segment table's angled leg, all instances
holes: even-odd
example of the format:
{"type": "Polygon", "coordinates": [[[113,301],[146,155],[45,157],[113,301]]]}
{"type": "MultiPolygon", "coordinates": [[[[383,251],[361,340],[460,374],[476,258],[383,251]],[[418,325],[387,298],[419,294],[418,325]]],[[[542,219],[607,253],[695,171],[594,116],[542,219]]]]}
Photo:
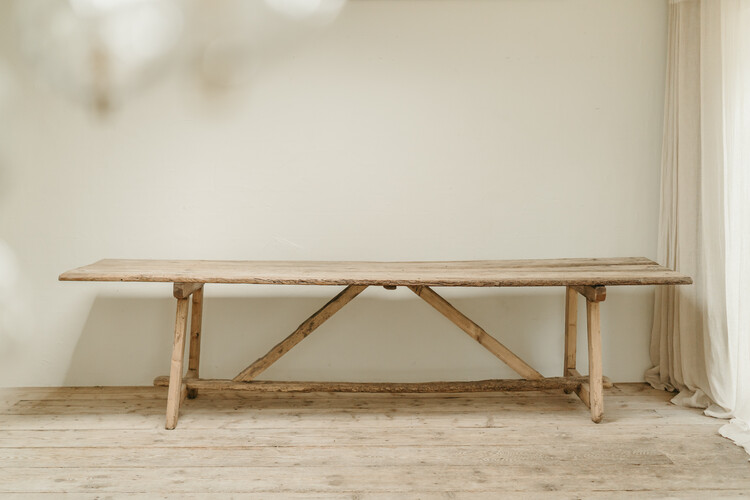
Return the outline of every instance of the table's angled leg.
{"type": "Polygon", "coordinates": [[[341,292],[306,320],[291,334],[275,346],[263,356],[247,367],[234,378],[233,382],[248,382],[252,380],[309,335],[317,328],[368,287],[365,285],[349,285],[341,292]]]}
{"type": "MultiPolygon", "coordinates": [[[[577,370],[576,355],[577,333],[577,292],[570,287],[566,287],[565,316],[565,350],[563,376],[568,377],[573,376],[570,370],[577,370]]],[[[570,389],[565,389],[566,394],[572,392],[570,389]]]]}
{"type": "Polygon", "coordinates": [[[171,358],[171,362],[166,417],[166,429],[174,429],[177,423],[179,414],[179,410],[183,395],[186,392],[183,380],[183,369],[184,351],[189,305],[189,297],[177,298],[177,305],[173,349],[171,358]]]}
{"type": "Polygon", "coordinates": [[[536,380],[544,378],[543,376],[515,354],[489,334],[482,328],[458,310],[451,304],[428,286],[407,286],[411,291],[424,300],[502,361],[522,377],[527,380],[536,380]]]}
{"type": "Polygon", "coordinates": [[[587,299],[588,352],[589,364],[589,403],[592,421],[598,423],[602,420],[603,414],[603,386],[601,340],[600,319],[600,303],[593,301],[587,299]]]}
{"type": "MultiPolygon", "coordinates": [[[[192,300],[190,330],[189,355],[187,378],[199,378],[200,349],[202,329],[202,320],[203,300],[204,286],[192,292],[192,300]]],[[[197,395],[197,389],[191,388],[187,390],[187,398],[194,399],[197,395]]]]}

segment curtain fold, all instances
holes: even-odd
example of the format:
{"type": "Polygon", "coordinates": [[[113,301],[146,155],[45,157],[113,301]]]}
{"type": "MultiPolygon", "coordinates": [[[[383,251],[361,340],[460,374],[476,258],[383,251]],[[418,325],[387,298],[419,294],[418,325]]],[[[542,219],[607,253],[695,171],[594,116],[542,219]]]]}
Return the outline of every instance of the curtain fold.
{"type": "Polygon", "coordinates": [[[744,447],[750,453],[750,278],[750,0],[683,0],[670,2],[668,56],[662,162],[662,187],[658,256],[662,263],[694,277],[693,287],[664,287],[656,292],[651,357],[654,367],[646,372],[646,380],[656,388],[679,391],[673,403],[706,408],[707,415],[733,419],[719,431],[744,447]]]}

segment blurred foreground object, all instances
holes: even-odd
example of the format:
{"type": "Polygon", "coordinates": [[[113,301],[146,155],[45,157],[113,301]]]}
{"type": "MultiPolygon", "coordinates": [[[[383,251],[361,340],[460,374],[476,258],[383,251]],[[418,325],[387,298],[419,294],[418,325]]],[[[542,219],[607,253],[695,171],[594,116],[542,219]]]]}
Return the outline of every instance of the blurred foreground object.
{"type": "Polygon", "coordinates": [[[155,79],[176,51],[183,25],[182,3],[172,0],[15,0],[15,27],[21,53],[39,79],[76,100],[91,106],[99,112],[104,113],[131,92],[155,79]]]}
{"type": "Polygon", "coordinates": [[[286,48],[299,45],[305,37],[332,23],[347,0],[15,0],[13,13],[15,33],[22,58],[42,83],[104,114],[133,92],[163,76],[168,68],[177,66],[179,55],[187,55],[197,69],[197,76],[205,88],[220,89],[247,83],[255,70],[265,62],[276,59],[286,48]]]}
{"type": "Polygon", "coordinates": [[[194,7],[190,32],[193,43],[197,75],[207,90],[219,90],[247,84],[264,64],[283,58],[286,50],[301,45],[306,38],[334,22],[347,0],[197,0],[194,7]]]}

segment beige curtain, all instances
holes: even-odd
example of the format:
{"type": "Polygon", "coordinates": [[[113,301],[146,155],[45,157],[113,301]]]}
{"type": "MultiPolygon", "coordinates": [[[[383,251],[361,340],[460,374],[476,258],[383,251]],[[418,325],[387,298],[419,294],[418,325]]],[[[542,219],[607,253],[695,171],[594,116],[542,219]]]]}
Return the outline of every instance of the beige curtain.
{"type": "Polygon", "coordinates": [[[665,287],[657,291],[651,347],[652,368],[646,372],[646,380],[657,388],[680,391],[673,403],[706,408],[707,415],[733,419],[719,431],[750,451],[750,271],[750,0],[684,0],[670,2],[668,58],[662,164],[662,193],[658,257],[663,264],[694,276],[693,287],[665,287]]]}

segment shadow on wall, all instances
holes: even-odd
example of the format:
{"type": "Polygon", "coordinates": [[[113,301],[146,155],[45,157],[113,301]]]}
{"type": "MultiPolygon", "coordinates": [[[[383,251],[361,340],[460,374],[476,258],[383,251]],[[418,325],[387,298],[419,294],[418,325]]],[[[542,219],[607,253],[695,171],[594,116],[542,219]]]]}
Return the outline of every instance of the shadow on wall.
{"type": "MultiPolygon", "coordinates": [[[[291,380],[384,381],[466,380],[490,378],[517,378],[516,374],[435,310],[402,288],[393,294],[403,294],[404,300],[358,297],[262,374],[259,379],[291,380]]],[[[175,309],[175,299],[131,298],[97,296],[73,353],[64,385],[150,385],[155,376],[168,374],[175,309]]],[[[327,300],[318,297],[230,298],[224,297],[212,298],[208,289],[204,305],[203,334],[201,349],[201,377],[206,378],[231,378],[285,337],[327,300]]],[[[485,296],[451,300],[454,305],[533,366],[547,375],[556,375],[562,365],[563,295],[561,291],[540,290],[521,294],[495,291],[485,296]]]]}

